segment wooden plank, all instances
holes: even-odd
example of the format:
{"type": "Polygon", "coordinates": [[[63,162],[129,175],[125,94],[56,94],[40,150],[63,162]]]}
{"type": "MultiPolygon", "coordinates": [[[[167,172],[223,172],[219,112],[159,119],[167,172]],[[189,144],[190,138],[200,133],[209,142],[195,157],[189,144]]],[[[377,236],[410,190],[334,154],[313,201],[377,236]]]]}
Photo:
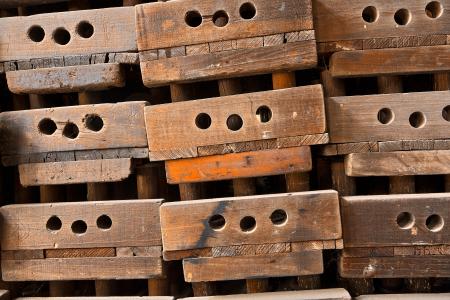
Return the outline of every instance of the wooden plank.
{"type": "Polygon", "coordinates": [[[330,71],[333,77],[357,77],[368,76],[391,75],[407,75],[423,73],[446,71],[450,71],[450,61],[449,57],[450,51],[450,46],[445,45],[443,46],[421,47],[413,47],[397,49],[382,49],[366,50],[344,51],[338,52],[333,54],[330,60],[330,71]]]}
{"type": "Polygon", "coordinates": [[[337,239],[341,237],[340,219],[337,193],[331,190],[321,191],[277,194],[189,201],[166,203],[160,209],[164,251],[182,250],[229,245],[252,244],[261,244],[294,241],[323,240],[337,239]]]}
{"type": "Polygon", "coordinates": [[[294,31],[309,30],[313,29],[312,10],[311,0],[284,0],[275,0],[271,1],[263,0],[253,0],[250,5],[238,0],[219,3],[213,0],[208,0],[201,3],[194,0],[178,1],[166,3],[153,3],[136,6],[136,26],[138,34],[138,45],[139,51],[197,44],[214,41],[221,41],[261,36],[294,31]]]}
{"type": "Polygon", "coordinates": [[[135,23],[135,12],[133,7],[118,7],[92,10],[83,10],[25,16],[1,18],[0,25],[3,29],[0,38],[3,46],[0,55],[0,61],[22,60],[36,58],[43,58],[60,56],[116,52],[137,51],[135,23]]]}
{"type": "Polygon", "coordinates": [[[377,300],[384,299],[388,298],[392,300],[423,300],[421,299],[428,300],[443,300],[448,299],[450,298],[450,294],[448,293],[431,293],[427,294],[423,293],[415,293],[413,294],[394,294],[372,295],[365,295],[354,298],[357,300],[377,300]]]}
{"type": "MultiPolygon", "coordinates": [[[[248,141],[269,139],[310,134],[317,134],[325,132],[325,119],[322,89],[320,85],[302,87],[228,96],[222,97],[151,106],[145,108],[145,119],[149,144],[150,156],[152,160],[152,152],[166,151],[170,153],[202,146],[248,141]]],[[[171,155],[167,155],[167,159],[172,159],[171,155]]],[[[161,154],[157,159],[162,160],[161,154]]]]}
{"type": "Polygon", "coordinates": [[[450,150],[436,150],[432,151],[408,151],[368,153],[355,153],[347,155],[345,159],[345,172],[347,176],[359,177],[364,176],[394,176],[425,175],[450,174],[450,150]]]}
{"type": "Polygon", "coordinates": [[[0,300],[10,300],[10,294],[8,290],[0,290],[0,300]]]}
{"type": "Polygon", "coordinates": [[[162,200],[118,200],[112,202],[104,201],[57,203],[8,205],[0,209],[3,221],[2,236],[2,250],[51,249],[76,248],[151,246],[161,245],[161,236],[159,218],[159,207],[162,200]]]}
{"type": "Polygon", "coordinates": [[[205,258],[192,258],[183,260],[183,265],[184,277],[187,282],[233,280],[251,278],[281,277],[290,276],[321,274],[323,271],[323,266],[322,251],[310,251],[306,252],[262,256],[255,256],[205,258]]]}
{"type": "Polygon", "coordinates": [[[330,139],[331,143],[343,143],[377,141],[414,140],[433,139],[448,139],[448,128],[450,128],[450,122],[445,119],[450,91],[438,91],[434,92],[405,93],[356,96],[330,97],[327,101],[327,114],[330,139]]]}
{"type": "Polygon", "coordinates": [[[23,164],[19,165],[20,183],[24,186],[55,185],[60,184],[72,184],[94,182],[116,182],[121,181],[129,177],[134,171],[134,166],[131,158],[121,158],[119,159],[108,159],[92,160],[70,161],[42,163],[23,164]]]}
{"type": "Polygon", "coordinates": [[[165,161],[167,182],[171,184],[194,182],[216,181],[229,179],[264,176],[284,174],[296,171],[308,172],[312,169],[311,152],[309,147],[298,147],[294,148],[290,148],[259,151],[227,154],[176,160],[165,161]]]}
{"type": "Polygon", "coordinates": [[[77,296],[79,297],[20,297],[15,299],[18,300],[173,300],[174,298],[170,296],[108,296],[100,297],[102,296],[92,297],[83,297],[77,296]]]}
{"type": "Polygon", "coordinates": [[[341,207],[343,234],[345,248],[354,247],[368,247],[428,245],[450,244],[450,233],[447,219],[450,214],[450,193],[434,193],[432,194],[409,194],[362,196],[346,196],[341,198],[341,207]]]}
{"type": "MultiPolygon", "coordinates": [[[[104,248],[88,248],[66,249],[51,249],[45,250],[45,258],[69,258],[90,257],[116,257],[116,248],[108,248],[102,247],[104,248]]],[[[13,250],[9,252],[14,252],[13,250]]]]}
{"type": "Polygon", "coordinates": [[[46,1],[38,0],[0,0],[0,8],[13,8],[18,7],[29,6],[40,5],[44,3],[44,2],[49,4],[51,3],[66,2],[69,0],[44,0],[46,1]]]}
{"type": "Polygon", "coordinates": [[[293,42],[280,45],[246,49],[208,53],[200,55],[182,56],[173,57],[169,59],[163,59],[142,61],[142,56],[140,64],[143,82],[148,87],[160,86],[169,83],[191,82],[199,80],[209,80],[232,77],[247,76],[268,73],[275,70],[283,70],[288,71],[302,69],[309,69],[317,66],[316,42],[312,41],[293,42]]]}
{"type": "Polygon", "coordinates": [[[124,69],[117,63],[107,64],[96,64],[80,66],[49,68],[16,71],[6,72],[6,76],[9,90],[14,93],[19,94],[47,94],[92,91],[104,90],[115,87],[125,87],[125,76],[124,69]]]}
{"type": "Polygon", "coordinates": [[[0,139],[0,150],[2,155],[14,155],[36,153],[82,150],[129,148],[146,147],[147,143],[144,121],[144,109],[146,101],[109,104],[86,105],[6,112],[0,113],[0,125],[2,132],[0,139]]]}

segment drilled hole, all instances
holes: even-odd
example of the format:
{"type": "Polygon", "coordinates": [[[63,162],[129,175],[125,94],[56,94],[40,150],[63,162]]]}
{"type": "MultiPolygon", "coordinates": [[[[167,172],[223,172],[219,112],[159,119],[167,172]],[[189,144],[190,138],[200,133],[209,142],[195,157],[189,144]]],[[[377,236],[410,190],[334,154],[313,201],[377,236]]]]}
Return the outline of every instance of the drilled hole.
{"type": "Polygon", "coordinates": [[[276,225],[281,226],[286,224],[287,220],[287,214],[284,210],[280,209],[276,209],[278,210],[273,211],[270,217],[271,220],[274,225],[276,225]]]}
{"type": "Polygon", "coordinates": [[[28,31],[28,37],[34,42],[40,42],[44,39],[45,35],[45,31],[44,30],[41,26],[35,25],[31,27],[30,27],[28,31]]]}
{"type": "Polygon", "coordinates": [[[425,10],[427,16],[431,18],[438,18],[442,15],[443,11],[443,7],[441,3],[438,1],[432,1],[427,4],[425,10]]]}
{"type": "Polygon", "coordinates": [[[229,116],[226,122],[229,130],[236,131],[243,127],[243,121],[241,117],[238,115],[234,114],[229,116]]]}
{"type": "Polygon", "coordinates": [[[450,121],[450,105],[448,106],[446,106],[442,111],[442,116],[446,121],[450,121]]]}
{"type": "Polygon", "coordinates": [[[250,2],[246,2],[241,5],[239,10],[240,16],[244,19],[252,19],[256,14],[256,10],[255,6],[251,3],[250,2]]]}
{"type": "Polygon", "coordinates": [[[213,215],[208,221],[209,226],[213,229],[216,230],[220,230],[224,228],[226,222],[224,217],[221,215],[213,215]]]}
{"type": "Polygon", "coordinates": [[[72,232],[76,234],[84,234],[87,230],[87,224],[82,220],[76,220],[78,221],[74,221],[71,226],[72,232]]]}
{"type": "Polygon", "coordinates": [[[429,230],[433,232],[437,232],[441,230],[442,229],[444,225],[444,221],[442,217],[440,215],[434,214],[433,214],[426,219],[426,226],[429,230]]]}
{"type": "Polygon", "coordinates": [[[375,6],[369,6],[363,9],[362,16],[363,20],[368,23],[372,23],[378,20],[378,12],[375,6]]]}
{"type": "Polygon", "coordinates": [[[398,226],[402,229],[408,229],[412,228],[415,222],[415,218],[411,213],[407,212],[401,212],[397,217],[397,221],[396,219],[398,226]]]}
{"type": "Polygon", "coordinates": [[[75,139],[78,136],[79,132],[78,126],[75,124],[70,122],[65,125],[65,126],[62,133],[63,135],[64,136],[71,139],[75,139]]]}
{"type": "Polygon", "coordinates": [[[185,16],[185,21],[188,26],[193,27],[197,27],[201,25],[202,21],[202,17],[198,11],[192,10],[194,11],[188,11],[185,16]]]}
{"type": "Polygon", "coordinates": [[[38,130],[43,134],[47,135],[51,135],[55,132],[57,128],[56,123],[52,120],[48,118],[43,118],[38,124],[38,130]]]}
{"type": "Polygon", "coordinates": [[[105,230],[106,230],[110,229],[112,225],[112,221],[110,217],[107,215],[100,215],[102,216],[98,217],[96,223],[98,228],[105,230]]]}
{"type": "Polygon", "coordinates": [[[420,128],[424,127],[426,123],[426,119],[425,115],[421,112],[415,112],[410,115],[409,120],[410,125],[415,128],[420,128]]]}
{"type": "Polygon", "coordinates": [[[62,223],[59,217],[55,216],[53,216],[49,218],[46,224],[46,226],[47,230],[52,231],[57,231],[61,229],[62,225],[62,223]]]}
{"type": "Polygon", "coordinates": [[[211,126],[212,120],[211,122],[211,118],[208,114],[204,113],[199,113],[201,114],[198,114],[195,120],[195,123],[198,128],[203,129],[207,129],[211,126]]]}
{"type": "Polygon", "coordinates": [[[104,124],[102,118],[96,114],[89,114],[85,116],[85,120],[84,118],[86,128],[87,128],[93,131],[100,131],[103,127],[104,124]]]}
{"type": "Polygon", "coordinates": [[[82,37],[85,38],[90,38],[94,33],[94,29],[93,25],[86,21],[82,21],[77,25],[76,30],[77,34],[82,37]]]}
{"type": "Polygon", "coordinates": [[[391,109],[387,108],[383,108],[378,112],[377,117],[380,123],[384,124],[388,124],[392,122],[394,118],[394,115],[391,109]]]}
{"type": "Polygon", "coordinates": [[[397,24],[403,26],[408,24],[411,20],[411,14],[409,11],[409,10],[403,8],[398,10],[397,10],[395,14],[394,15],[394,19],[397,24]]]}
{"type": "Polygon", "coordinates": [[[242,218],[240,222],[240,227],[243,232],[252,232],[256,227],[256,221],[254,217],[250,216],[245,216],[247,217],[242,218]]]}
{"type": "Polygon", "coordinates": [[[69,32],[64,28],[61,27],[56,29],[55,30],[53,33],[53,39],[57,44],[64,45],[68,44],[71,38],[71,36],[69,32]]]}
{"type": "Polygon", "coordinates": [[[272,117],[272,112],[269,107],[265,106],[261,106],[257,109],[256,114],[259,118],[260,122],[265,123],[270,121],[272,117]]]}
{"type": "Polygon", "coordinates": [[[215,12],[212,19],[213,23],[218,27],[223,27],[227,25],[229,20],[229,18],[226,12],[222,10],[215,12]]]}

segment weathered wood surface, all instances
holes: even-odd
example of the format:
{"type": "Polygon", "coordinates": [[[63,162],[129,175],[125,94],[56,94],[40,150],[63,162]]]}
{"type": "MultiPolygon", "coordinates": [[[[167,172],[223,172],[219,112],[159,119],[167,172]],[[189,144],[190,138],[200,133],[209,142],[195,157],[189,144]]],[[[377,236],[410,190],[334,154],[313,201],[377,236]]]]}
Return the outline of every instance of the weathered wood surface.
{"type": "Polygon", "coordinates": [[[116,52],[137,51],[134,7],[118,7],[94,10],[83,10],[35,15],[23,17],[9,17],[0,19],[0,27],[3,28],[0,38],[3,46],[0,55],[0,61],[6,61],[37,58],[42,58],[71,55],[116,52]],[[93,34],[90,26],[86,22],[93,26],[93,34]]]}
{"type": "Polygon", "coordinates": [[[4,112],[0,114],[0,128],[1,132],[0,143],[0,150],[2,155],[11,155],[50,152],[103,149],[114,148],[147,147],[147,141],[144,122],[144,108],[147,102],[128,102],[112,104],[83,105],[79,106],[50,108],[42,109],[19,111],[4,112]]]}
{"type": "Polygon", "coordinates": [[[393,300],[420,300],[424,299],[425,300],[443,300],[448,299],[450,298],[450,294],[444,293],[439,293],[425,294],[415,293],[413,294],[394,294],[372,295],[365,295],[357,297],[356,300],[383,300],[387,298],[393,300]]]}
{"type": "Polygon", "coordinates": [[[325,119],[322,87],[318,85],[308,86],[278,90],[236,95],[223,97],[151,106],[145,108],[145,120],[149,142],[150,158],[160,160],[194,156],[198,147],[247,141],[261,140],[323,133],[325,129],[325,119]],[[156,152],[158,154],[153,157],[152,152],[156,152]]]}
{"type": "Polygon", "coordinates": [[[264,176],[284,174],[298,171],[309,172],[312,168],[311,152],[309,147],[290,148],[228,154],[208,156],[189,159],[171,160],[165,162],[167,182],[173,184],[195,182],[215,181],[240,178],[264,176]]]}
{"type": "Polygon", "coordinates": [[[12,8],[24,6],[29,6],[47,4],[62,2],[65,2],[69,0],[0,0],[0,8],[12,8]]]}
{"type": "Polygon", "coordinates": [[[120,65],[115,63],[111,64],[96,64],[81,66],[36,69],[6,72],[6,76],[9,90],[14,93],[19,94],[47,94],[92,91],[104,90],[115,87],[121,87],[125,86],[125,74],[123,69],[120,65]]]}
{"type": "Polygon", "coordinates": [[[129,177],[134,172],[133,163],[131,158],[122,158],[118,159],[106,159],[92,160],[70,161],[26,164],[19,165],[20,183],[25,186],[68,184],[95,182],[114,182],[121,181],[129,177]]]}
{"type": "Polygon", "coordinates": [[[161,206],[160,212],[164,251],[184,250],[218,246],[250,244],[259,244],[283,242],[340,239],[341,233],[339,206],[336,191],[328,190],[329,191],[306,192],[212,199],[167,203],[161,206]]]}
{"type": "Polygon", "coordinates": [[[327,116],[330,139],[330,143],[343,143],[377,141],[414,140],[427,139],[444,139],[449,138],[448,131],[450,124],[446,113],[450,96],[450,91],[436,91],[434,92],[427,92],[387,94],[360,96],[354,96],[332,97],[327,99],[327,116]]]}
{"type": "Polygon", "coordinates": [[[173,300],[174,298],[170,296],[107,296],[103,297],[99,296],[101,297],[20,297],[15,299],[18,300],[173,300]]]}
{"type": "Polygon", "coordinates": [[[121,247],[161,245],[161,236],[159,216],[159,207],[162,200],[125,200],[111,202],[107,201],[35,204],[26,204],[5,206],[0,209],[2,217],[2,250],[51,249],[75,248],[112,247],[121,247]],[[107,218],[104,223],[99,217],[104,215],[109,217],[111,222],[110,228],[102,229],[101,224],[108,225],[107,218]],[[81,226],[76,225],[82,222],[73,223],[77,221],[84,221],[86,226],[85,233],[78,233],[81,226]],[[61,221],[59,231],[57,219],[51,217],[57,217],[61,221]]]}
{"type": "Polygon", "coordinates": [[[356,153],[350,154],[345,157],[345,171],[347,176],[353,176],[357,177],[366,176],[396,176],[421,175],[450,174],[450,150],[439,150],[435,151],[406,151],[390,152],[368,153],[356,153]]]}
{"type": "Polygon", "coordinates": [[[450,214],[450,193],[434,193],[432,194],[409,194],[362,196],[346,196],[341,198],[341,209],[344,244],[345,248],[354,247],[368,247],[412,245],[427,245],[450,244],[450,232],[447,227],[450,214]]]}

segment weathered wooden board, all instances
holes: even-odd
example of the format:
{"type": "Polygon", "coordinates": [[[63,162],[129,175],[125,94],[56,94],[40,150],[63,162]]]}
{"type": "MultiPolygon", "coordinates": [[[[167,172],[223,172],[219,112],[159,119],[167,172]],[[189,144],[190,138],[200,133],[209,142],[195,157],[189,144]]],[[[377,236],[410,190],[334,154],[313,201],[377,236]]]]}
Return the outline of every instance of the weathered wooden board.
{"type": "Polygon", "coordinates": [[[319,274],[323,273],[323,264],[322,251],[308,251],[306,252],[261,256],[253,256],[206,258],[192,258],[183,260],[184,279],[188,282],[232,280],[252,278],[280,277],[319,274]]]}
{"type": "Polygon", "coordinates": [[[187,152],[190,158],[199,146],[203,146],[286,137],[323,133],[325,129],[325,118],[322,87],[318,85],[307,86],[253,93],[168,104],[150,106],[145,109],[145,119],[149,143],[150,159],[163,160],[166,152],[166,159],[172,159],[175,152],[175,157],[180,157],[180,153],[187,152]],[[152,152],[157,152],[156,157],[152,157],[152,152]]]}
{"type": "Polygon", "coordinates": [[[135,51],[137,50],[134,7],[120,7],[94,10],[83,10],[35,15],[23,17],[9,17],[0,19],[0,26],[3,30],[0,34],[1,48],[0,61],[5,61],[83,54],[135,51]]]}
{"type": "Polygon", "coordinates": [[[327,116],[330,139],[331,143],[345,143],[358,142],[433,139],[442,139],[449,138],[450,117],[447,117],[447,108],[450,112],[449,100],[450,96],[450,91],[438,91],[434,92],[405,93],[356,96],[331,97],[327,99],[327,116]]]}
{"type": "Polygon", "coordinates": [[[355,247],[374,247],[385,246],[450,244],[450,232],[448,228],[448,219],[450,215],[450,193],[434,193],[432,194],[415,194],[360,196],[347,196],[341,198],[341,209],[344,244],[344,248],[355,247]]]}
{"type": "Polygon", "coordinates": [[[8,290],[0,290],[0,300],[10,300],[10,294],[8,290]]]}
{"type": "Polygon", "coordinates": [[[350,154],[345,157],[345,172],[347,176],[361,177],[362,176],[396,176],[421,175],[450,174],[450,150],[438,150],[436,151],[406,151],[390,152],[368,153],[356,153],[350,154]]]}
{"type": "Polygon", "coordinates": [[[259,244],[283,242],[340,239],[341,232],[339,206],[337,192],[331,190],[323,191],[305,192],[213,199],[166,203],[161,206],[160,212],[164,251],[183,250],[219,246],[247,244],[259,244]]]}
{"type": "Polygon", "coordinates": [[[284,174],[295,172],[309,172],[312,168],[311,152],[309,147],[299,147],[269,150],[227,154],[176,160],[169,160],[165,162],[166,177],[168,183],[175,184],[193,182],[218,181],[220,180],[250,177],[254,177],[284,174]]]}
{"type": "Polygon", "coordinates": [[[387,299],[396,300],[423,300],[421,299],[428,300],[443,300],[450,299],[450,294],[446,293],[435,293],[425,294],[415,293],[413,294],[390,294],[368,295],[364,295],[354,298],[357,300],[383,300],[389,298],[387,299]]]}
{"type": "Polygon", "coordinates": [[[19,165],[20,183],[24,186],[49,185],[85,183],[92,182],[115,182],[125,180],[133,171],[133,164],[131,158],[122,158],[118,159],[107,159],[91,160],[71,161],[57,162],[41,163],[23,164],[19,165]]]}
{"type": "Polygon", "coordinates": [[[174,298],[170,296],[106,296],[104,297],[98,296],[96,297],[24,297],[16,298],[16,300],[173,300],[174,298]]]}
{"type": "Polygon", "coordinates": [[[261,36],[287,32],[313,29],[312,5],[310,0],[271,0],[256,0],[249,2],[238,0],[219,2],[213,0],[201,1],[190,0],[186,1],[177,1],[166,3],[153,3],[136,6],[136,26],[138,34],[138,45],[139,51],[197,44],[214,41],[220,41],[261,36]]]}
{"type": "Polygon", "coordinates": [[[128,102],[112,104],[83,105],[79,106],[50,108],[32,110],[4,112],[0,114],[0,150],[2,155],[11,155],[65,151],[103,149],[114,148],[147,147],[144,118],[144,108],[147,102],[128,102]]]}
{"type": "Polygon", "coordinates": [[[105,201],[35,204],[12,205],[4,206],[0,209],[3,224],[1,238],[2,250],[51,249],[75,248],[112,247],[125,247],[161,245],[161,236],[159,216],[159,207],[162,200],[126,200],[122,201],[105,201]]]}
{"type": "Polygon", "coordinates": [[[9,90],[14,93],[19,94],[48,94],[78,92],[104,90],[115,87],[121,87],[125,86],[125,74],[123,68],[116,63],[96,64],[80,66],[35,69],[18,71],[6,72],[6,76],[9,90]]]}

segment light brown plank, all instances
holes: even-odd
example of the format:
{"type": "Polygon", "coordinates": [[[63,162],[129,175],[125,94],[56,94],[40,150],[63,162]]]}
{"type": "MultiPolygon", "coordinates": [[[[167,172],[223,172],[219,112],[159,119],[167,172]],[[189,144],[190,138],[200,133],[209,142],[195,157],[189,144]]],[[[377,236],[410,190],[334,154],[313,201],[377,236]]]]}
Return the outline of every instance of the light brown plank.
{"type": "Polygon", "coordinates": [[[108,296],[100,297],[102,296],[94,297],[83,297],[77,296],[79,297],[24,297],[16,298],[16,300],[173,300],[174,298],[170,296],[108,296]]]}
{"type": "Polygon", "coordinates": [[[89,248],[67,249],[51,249],[45,250],[45,258],[71,258],[92,257],[116,257],[116,248],[103,248],[89,248]]]}
{"type": "Polygon", "coordinates": [[[423,300],[421,299],[428,300],[445,300],[450,298],[450,294],[446,293],[431,293],[427,294],[421,293],[415,293],[413,294],[394,294],[372,295],[365,295],[354,298],[357,300],[380,300],[388,298],[392,300],[423,300]]]}
{"type": "Polygon", "coordinates": [[[11,92],[18,94],[47,94],[92,91],[104,90],[115,87],[121,87],[125,86],[125,75],[124,71],[118,63],[111,64],[96,64],[81,66],[64,67],[54,68],[47,68],[6,72],[8,87],[11,92]]]}

